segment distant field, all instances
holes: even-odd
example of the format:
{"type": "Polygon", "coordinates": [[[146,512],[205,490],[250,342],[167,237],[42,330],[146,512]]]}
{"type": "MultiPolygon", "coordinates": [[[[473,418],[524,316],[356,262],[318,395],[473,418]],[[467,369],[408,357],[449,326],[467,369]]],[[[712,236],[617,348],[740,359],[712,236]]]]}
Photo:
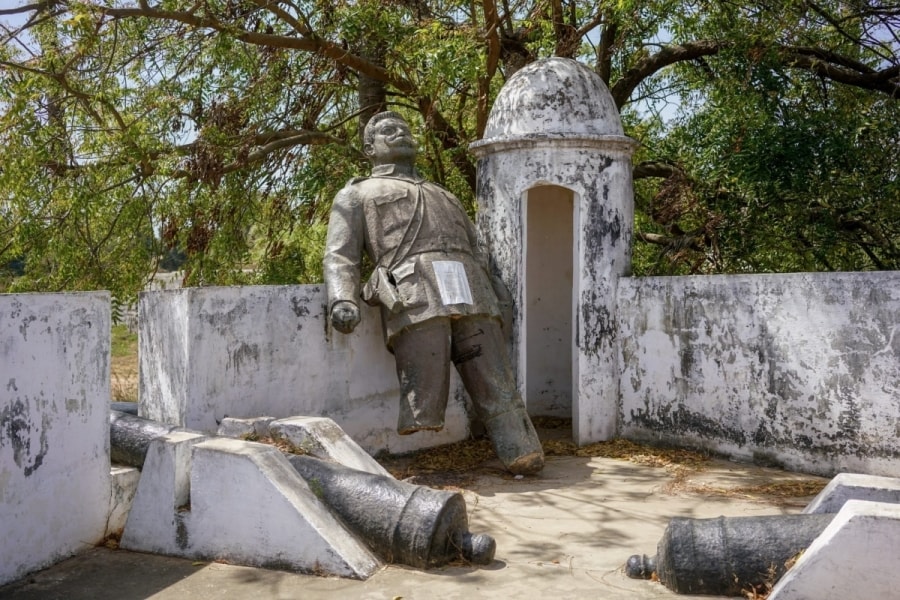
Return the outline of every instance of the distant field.
{"type": "Polygon", "coordinates": [[[112,329],[111,344],[111,400],[119,402],[136,402],[138,394],[138,363],[137,334],[130,331],[123,325],[114,325],[112,329]]]}

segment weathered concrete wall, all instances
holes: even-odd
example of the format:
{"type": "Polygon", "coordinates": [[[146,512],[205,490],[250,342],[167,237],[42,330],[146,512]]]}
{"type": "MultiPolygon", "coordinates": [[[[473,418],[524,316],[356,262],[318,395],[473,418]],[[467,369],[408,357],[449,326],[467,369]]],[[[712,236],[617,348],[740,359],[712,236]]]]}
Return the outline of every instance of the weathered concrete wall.
{"type": "Polygon", "coordinates": [[[900,272],[870,272],[622,279],[619,287],[621,382],[621,436],[699,446],[740,458],[772,462],[800,471],[824,474],[847,471],[900,477],[900,272]]]}
{"type": "Polygon", "coordinates": [[[110,301],[108,293],[85,293],[0,295],[0,477],[0,584],[11,581],[94,544],[104,537],[110,498],[110,482],[108,409],[110,396],[110,301]]]}
{"type": "Polygon", "coordinates": [[[384,346],[378,311],[365,306],[361,325],[350,335],[326,332],[325,291],[318,286],[252,286],[193,288],[143,293],[139,300],[140,416],[214,434],[223,417],[258,417],[324,416],[332,419],[369,452],[385,451],[399,453],[463,439],[468,431],[464,393],[455,374],[445,429],[440,433],[423,432],[409,436],[396,435],[399,389],[393,357],[384,346]]]}

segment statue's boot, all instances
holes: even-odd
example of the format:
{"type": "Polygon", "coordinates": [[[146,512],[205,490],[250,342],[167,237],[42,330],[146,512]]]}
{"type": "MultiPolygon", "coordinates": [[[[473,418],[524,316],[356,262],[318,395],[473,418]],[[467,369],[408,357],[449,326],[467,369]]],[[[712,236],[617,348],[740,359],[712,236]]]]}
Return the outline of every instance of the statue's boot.
{"type": "Polygon", "coordinates": [[[484,419],[485,428],[493,444],[496,454],[509,472],[516,474],[534,474],[542,470],[544,463],[544,455],[540,441],[533,425],[524,407],[514,407],[506,412],[484,419]]]}

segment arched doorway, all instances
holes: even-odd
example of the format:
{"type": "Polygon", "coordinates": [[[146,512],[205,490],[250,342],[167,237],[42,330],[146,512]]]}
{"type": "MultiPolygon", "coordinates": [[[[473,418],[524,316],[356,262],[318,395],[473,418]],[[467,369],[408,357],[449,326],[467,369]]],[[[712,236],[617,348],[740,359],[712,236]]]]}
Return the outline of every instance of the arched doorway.
{"type": "Polygon", "coordinates": [[[520,365],[524,367],[524,396],[530,415],[571,418],[574,398],[573,348],[575,343],[573,270],[574,252],[575,194],[567,188],[553,185],[540,185],[527,190],[524,205],[524,254],[523,327],[524,338],[520,346],[520,365]]]}

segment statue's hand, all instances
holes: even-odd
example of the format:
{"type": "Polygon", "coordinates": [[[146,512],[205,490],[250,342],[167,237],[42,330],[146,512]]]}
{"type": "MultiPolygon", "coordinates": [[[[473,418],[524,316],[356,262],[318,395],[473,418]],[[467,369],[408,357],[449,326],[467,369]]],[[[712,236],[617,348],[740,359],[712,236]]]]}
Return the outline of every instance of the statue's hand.
{"type": "Polygon", "coordinates": [[[332,307],[331,319],[333,327],[342,333],[347,334],[353,331],[360,321],[360,315],[359,308],[351,302],[347,301],[339,301],[332,307]]]}

